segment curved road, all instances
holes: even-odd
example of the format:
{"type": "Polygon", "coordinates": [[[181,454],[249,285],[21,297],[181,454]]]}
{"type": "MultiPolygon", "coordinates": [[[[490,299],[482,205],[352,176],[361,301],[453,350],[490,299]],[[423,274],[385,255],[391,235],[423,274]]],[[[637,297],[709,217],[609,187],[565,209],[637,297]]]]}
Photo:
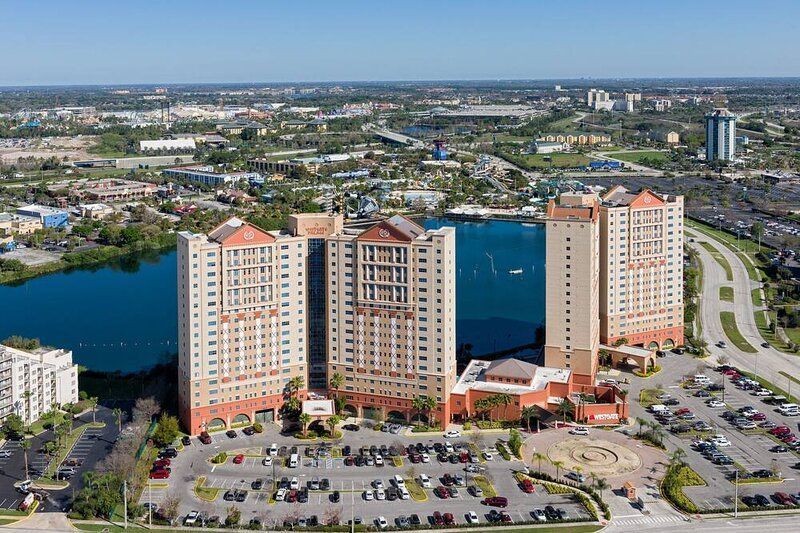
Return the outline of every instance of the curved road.
{"type": "Polygon", "coordinates": [[[760,287],[760,283],[751,281],[746,268],[741,259],[721,242],[698,231],[689,229],[697,237],[689,245],[698,252],[703,266],[703,281],[702,296],[699,301],[703,337],[708,343],[708,351],[716,358],[722,355],[727,356],[732,363],[746,370],[755,372],[784,389],[788,388],[788,381],[786,377],[779,374],[780,370],[794,376],[800,376],[800,357],[782,352],[772,347],[766,348],[760,346],[764,341],[755,323],[754,314],[755,308],[751,296],[751,290],[760,287]],[[727,339],[721,324],[719,313],[726,310],[734,312],[738,329],[747,341],[757,350],[756,354],[743,352],[729,341],[726,349],[719,348],[715,343],[727,339]],[[730,264],[733,275],[733,282],[727,281],[725,271],[714,258],[699,242],[707,242],[714,246],[730,264]],[[720,301],[719,294],[719,286],[732,286],[734,290],[734,303],[720,301]]]}

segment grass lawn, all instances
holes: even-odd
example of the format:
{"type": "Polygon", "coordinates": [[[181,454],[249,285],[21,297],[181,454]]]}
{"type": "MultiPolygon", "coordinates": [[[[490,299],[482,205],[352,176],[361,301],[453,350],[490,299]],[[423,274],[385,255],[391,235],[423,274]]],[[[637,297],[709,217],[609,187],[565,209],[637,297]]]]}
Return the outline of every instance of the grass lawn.
{"type": "Polygon", "coordinates": [[[0,518],[0,526],[8,525],[13,523],[17,521],[17,519],[5,518],[0,518]]]}
{"type": "Polygon", "coordinates": [[[725,333],[729,340],[742,351],[748,353],[756,353],[757,351],[754,347],[747,342],[738,329],[736,322],[734,313],[729,311],[722,311],[720,314],[720,319],[725,333]]]}
{"type": "Polygon", "coordinates": [[[732,287],[726,286],[721,286],[719,289],[719,294],[720,300],[724,301],[733,302],[734,300],[734,292],[732,287]]]}
{"type": "Polygon", "coordinates": [[[610,157],[623,161],[637,164],[656,163],[662,163],[670,160],[669,152],[653,151],[633,151],[629,152],[616,152],[610,157]]]}
{"type": "Polygon", "coordinates": [[[556,121],[549,124],[547,128],[549,131],[559,133],[563,130],[573,128],[575,125],[574,120],[578,115],[573,115],[556,121]]]}
{"type": "Polygon", "coordinates": [[[700,242],[700,245],[708,251],[720,265],[724,269],[726,276],[727,281],[733,281],[732,269],[729,263],[725,257],[711,244],[707,242],[700,242]]]}
{"type": "Polygon", "coordinates": [[[195,484],[194,491],[195,495],[200,499],[206,502],[211,502],[215,501],[218,496],[220,489],[216,488],[205,487],[206,476],[202,476],[197,479],[195,484]]]}
{"type": "Polygon", "coordinates": [[[426,492],[415,480],[411,479],[405,479],[405,485],[410,494],[411,498],[415,501],[427,501],[428,497],[426,492]]]}
{"type": "Polygon", "coordinates": [[[65,417],[65,413],[59,411],[55,413],[55,417],[41,418],[30,425],[30,434],[37,435],[46,430],[45,425],[49,424],[53,426],[56,426],[63,421],[65,417]]]}
{"type": "Polygon", "coordinates": [[[532,168],[548,168],[552,165],[553,168],[570,168],[584,166],[588,165],[590,158],[582,154],[564,153],[554,153],[552,154],[527,154],[518,157],[524,160],[527,165],[532,168]],[[553,161],[545,161],[545,157],[551,158],[553,161]]]}
{"type": "Polygon", "coordinates": [[[763,300],[761,296],[761,290],[759,289],[753,289],[751,292],[752,299],[753,305],[759,307],[763,305],[763,300]]]}
{"type": "Polygon", "coordinates": [[[784,332],[785,332],[790,341],[794,342],[796,344],[800,344],[800,328],[784,328],[784,332]]]}
{"type": "MultiPolygon", "coordinates": [[[[556,527],[549,527],[551,526],[539,527],[517,528],[510,530],[516,533],[592,533],[599,530],[604,526],[594,525],[574,525],[576,526],[556,527]]],[[[495,528],[491,528],[490,530],[495,530],[495,528]]]]}
{"type": "Polygon", "coordinates": [[[472,479],[475,485],[482,489],[484,497],[493,497],[497,495],[496,491],[492,484],[487,480],[485,476],[479,475],[475,475],[472,479]]]}
{"type": "Polygon", "coordinates": [[[640,392],[639,401],[642,407],[648,408],[653,405],[660,403],[660,401],[656,398],[662,391],[655,389],[642,389],[640,392]]]}

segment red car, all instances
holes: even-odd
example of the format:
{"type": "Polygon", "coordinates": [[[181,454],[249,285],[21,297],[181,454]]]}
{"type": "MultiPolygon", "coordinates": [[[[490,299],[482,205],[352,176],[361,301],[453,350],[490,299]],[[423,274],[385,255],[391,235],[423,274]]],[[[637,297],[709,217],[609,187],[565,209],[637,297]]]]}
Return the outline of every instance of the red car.
{"type": "Polygon", "coordinates": [[[439,511],[435,511],[432,516],[434,524],[435,525],[439,526],[444,525],[444,520],[442,515],[439,511]]]}
{"type": "Polygon", "coordinates": [[[454,516],[450,513],[444,513],[443,518],[444,524],[447,525],[452,525],[455,523],[454,516]]]}
{"type": "Polygon", "coordinates": [[[212,439],[208,433],[206,432],[202,432],[198,437],[201,443],[206,444],[204,445],[210,444],[212,443],[212,439]]]}
{"type": "Polygon", "coordinates": [[[166,469],[157,469],[151,471],[149,475],[149,479],[168,479],[170,476],[170,471],[166,469]]]}
{"type": "Polygon", "coordinates": [[[774,500],[781,505],[794,505],[798,502],[794,497],[784,492],[776,492],[773,496],[774,500]]]}
{"type": "Polygon", "coordinates": [[[449,498],[449,492],[445,487],[441,486],[440,486],[435,489],[435,491],[436,495],[442,499],[445,499],[449,498]]]}
{"type": "Polygon", "coordinates": [[[688,408],[684,407],[685,408],[681,408],[675,411],[675,415],[679,416],[685,414],[689,413],[692,411],[688,408]]]}
{"type": "Polygon", "coordinates": [[[507,498],[503,497],[495,496],[497,497],[490,497],[486,498],[481,502],[485,505],[503,508],[507,507],[508,503],[507,498]]]}
{"type": "Polygon", "coordinates": [[[757,412],[750,417],[751,420],[756,421],[763,421],[767,418],[765,414],[763,413],[759,413],[757,412]]]}
{"type": "Polygon", "coordinates": [[[501,521],[504,523],[509,523],[513,522],[511,517],[507,512],[504,511],[500,513],[501,521]]]}
{"type": "Polygon", "coordinates": [[[167,458],[163,458],[163,459],[156,460],[153,464],[154,469],[156,469],[166,467],[171,465],[171,461],[167,458]]]}
{"type": "Polygon", "coordinates": [[[293,503],[297,501],[298,494],[298,490],[291,490],[287,493],[286,497],[286,501],[289,503],[293,503]]]}
{"type": "Polygon", "coordinates": [[[795,435],[790,433],[790,434],[783,435],[778,438],[783,442],[787,444],[795,441],[798,440],[796,436],[795,435]]]}
{"type": "Polygon", "coordinates": [[[233,462],[235,464],[241,464],[244,460],[244,456],[243,454],[239,454],[234,457],[233,462]]]}
{"type": "Polygon", "coordinates": [[[783,435],[789,434],[791,433],[791,429],[787,426],[782,425],[772,429],[768,432],[772,435],[778,436],[783,435]]]}
{"type": "Polygon", "coordinates": [[[446,474],[442,477],[442,481],[445,486],[450,486],[454,484],[455,480],[450,474],[446,474]]]}
{"type": "Polygon", "coordinates": [[[533,493],[534,491],[534,487],[531,481],[527,479],[524,479],[521,484],[521,487],[524,493],[533,493]]]}
{"type": "Polygon", "coordinates": [[[409,458],[412,463],[418,463],[421,461],[421,457],[420,456],[416,454],[411,454],[413,455],[409,455],[409,458]]]}

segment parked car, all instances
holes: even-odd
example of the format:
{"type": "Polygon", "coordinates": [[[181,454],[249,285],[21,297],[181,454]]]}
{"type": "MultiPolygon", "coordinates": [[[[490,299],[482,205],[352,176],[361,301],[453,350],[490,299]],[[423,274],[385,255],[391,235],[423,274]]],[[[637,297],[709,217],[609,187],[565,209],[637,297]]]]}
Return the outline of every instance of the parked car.
{"type": "Polygon", "coordinates": [[[588,428],[587,428],[583,426],[578,426],[569,430],[569,434],[584,436],[588,436],[589,432],[588,428]]]}
{"type": "Polygon", "coordinates": [[[508,500],[504,497],[496,496],[494,497],[489,497],[484,499],[481,503],[487,506],[505,508],[508,504],[508,500]]]}
{"type": "Polygon", "coordinates": [[[241,464],[244,460],[244,455],[242,454],[238,454],[234,457],[233,462],[235,464],[241,464]]]}
{"type": "Polygon", "coordinates": [[[198,438],[202,444],[207,445],[212,443],[212,439],[210,435],[206,432],[202,432],[199,436],[198,438]]]}
{"type": "Polygon", "coordinates": [[[225,432],[227,437],[232,439],[237,437],[238,436],[235,430],[229,430],[225,432]]]}

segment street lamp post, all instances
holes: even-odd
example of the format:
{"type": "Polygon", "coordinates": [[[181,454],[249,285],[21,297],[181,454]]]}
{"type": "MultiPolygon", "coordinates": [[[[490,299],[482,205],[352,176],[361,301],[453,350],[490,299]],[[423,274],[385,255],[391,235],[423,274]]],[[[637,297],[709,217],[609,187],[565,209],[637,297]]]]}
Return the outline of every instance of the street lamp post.
{"type": "Polygon", "coordinates": [[[739,472],[737,468],[735,471],[735,487],[734,510],[734,518],[738,518],[738,493],[739,485],[738,481],[739,477],[739,472]]]}

